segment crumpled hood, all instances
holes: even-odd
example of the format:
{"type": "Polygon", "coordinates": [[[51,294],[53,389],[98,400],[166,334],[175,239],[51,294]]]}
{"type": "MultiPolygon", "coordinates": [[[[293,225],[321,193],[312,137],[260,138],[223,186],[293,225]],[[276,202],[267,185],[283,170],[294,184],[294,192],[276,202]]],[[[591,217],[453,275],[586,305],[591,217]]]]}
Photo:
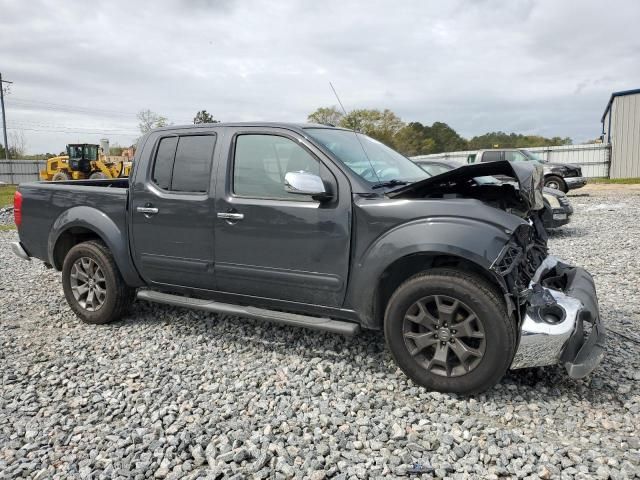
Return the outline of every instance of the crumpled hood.
{"type": "Polygon", "coordinates": [[[535,162],[518,162],[496,161],[490,162],[466,165],[449,171],[396,189],[387,193],[388,198],[414,198],[428,195],[436,186],[440,191],[448,185],[454,186],[469,181],[476,177],[502,175],[513,177],[517,182],[520,196],[529,209],[538,210],[543,209],[543,166],[535,162]]]}

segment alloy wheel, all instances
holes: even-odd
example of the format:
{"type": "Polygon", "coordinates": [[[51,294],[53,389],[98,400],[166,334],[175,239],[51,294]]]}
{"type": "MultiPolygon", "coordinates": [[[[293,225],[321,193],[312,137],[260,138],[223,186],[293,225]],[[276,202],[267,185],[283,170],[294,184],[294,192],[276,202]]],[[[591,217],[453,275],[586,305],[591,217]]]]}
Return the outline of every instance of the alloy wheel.
{"type": "Polygon", "coordinates": [[[81,257],[74,262],[70,272],[70,284],[73,295],[75,299],[82,308],[92,312],[100,309],[106,300],[107,289],[106,284],[106,279],[102,270],[96,261],[88,257],[81,257]]]}
{"type": "Polygon", "coordinates": [[[431,295],[423,298],[412,304],[405,314],[403,325],[403,333],[405,344],[409,352],[423,368],[434,374],[447,377],[455,377],[467,374],[478,366],[484,355],[486,347],[486,339],[482,322],[469,306],[457,299],[443,295],[431,295]]]}

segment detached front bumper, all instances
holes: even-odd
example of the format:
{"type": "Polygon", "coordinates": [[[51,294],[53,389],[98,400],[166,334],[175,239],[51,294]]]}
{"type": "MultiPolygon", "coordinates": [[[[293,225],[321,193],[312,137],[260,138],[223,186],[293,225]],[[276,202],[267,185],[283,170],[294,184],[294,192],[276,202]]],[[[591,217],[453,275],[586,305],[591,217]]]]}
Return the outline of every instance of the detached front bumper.
{"type": "Polygon", "coordinates": [[[562,179],[566,182],[567,187],[569,191],[570,190],[580,188],[586,185],[588,180],[584,177],[566,177],[562,179]]]}
{"type": "Polygon", "coordinates": [[[605,349],[605,329],[600,317],[595,286],[591,275],[582,268],[570,266],[549,255],[540,266],[531,281],[525,316],[522,323],[519,346],[511,366],[512,369],[559,364],[563,364],[571,378],[581,378],[592,372],[604,357],[605,349]]]}

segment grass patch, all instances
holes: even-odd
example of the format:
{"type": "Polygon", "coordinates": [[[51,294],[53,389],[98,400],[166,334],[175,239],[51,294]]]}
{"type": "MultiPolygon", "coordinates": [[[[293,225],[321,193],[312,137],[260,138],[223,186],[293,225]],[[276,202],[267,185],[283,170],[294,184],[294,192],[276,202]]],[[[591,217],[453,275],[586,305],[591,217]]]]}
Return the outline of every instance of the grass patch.
{"type": "Polygon", "coordinates": [[[17,230],[16,229],[16,227],[14,224],[11,224],[7,225],[0,225],[0,232],[17,230]]]}
{"type": "Polygon", "coordinates": [[[621,178],[617,179],[601,178],[592,178],[588,180],[589,183],[600,184],[640,184],[640,178],[621,178]]]}
{"type": "Polygon", "coordinates": [[[14,194],[18,186],[12,185],[0,185],[0,207],[2,207],[13,204],[13,200],[14,194]]]}

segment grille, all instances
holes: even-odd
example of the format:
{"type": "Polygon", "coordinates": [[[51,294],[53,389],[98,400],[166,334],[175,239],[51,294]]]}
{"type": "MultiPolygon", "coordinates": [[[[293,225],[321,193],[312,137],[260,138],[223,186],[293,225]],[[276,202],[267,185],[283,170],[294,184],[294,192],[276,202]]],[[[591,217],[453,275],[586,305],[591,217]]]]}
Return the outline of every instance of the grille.
{"type": "Polygon", "coordinates": [[[508,244],[505,248],[502,253],[497,260],[494,265],[494,270],[502,276],[508,275],[518,264],[522,254],[522,249],[518,246],[514,244],[508,244]]]}

